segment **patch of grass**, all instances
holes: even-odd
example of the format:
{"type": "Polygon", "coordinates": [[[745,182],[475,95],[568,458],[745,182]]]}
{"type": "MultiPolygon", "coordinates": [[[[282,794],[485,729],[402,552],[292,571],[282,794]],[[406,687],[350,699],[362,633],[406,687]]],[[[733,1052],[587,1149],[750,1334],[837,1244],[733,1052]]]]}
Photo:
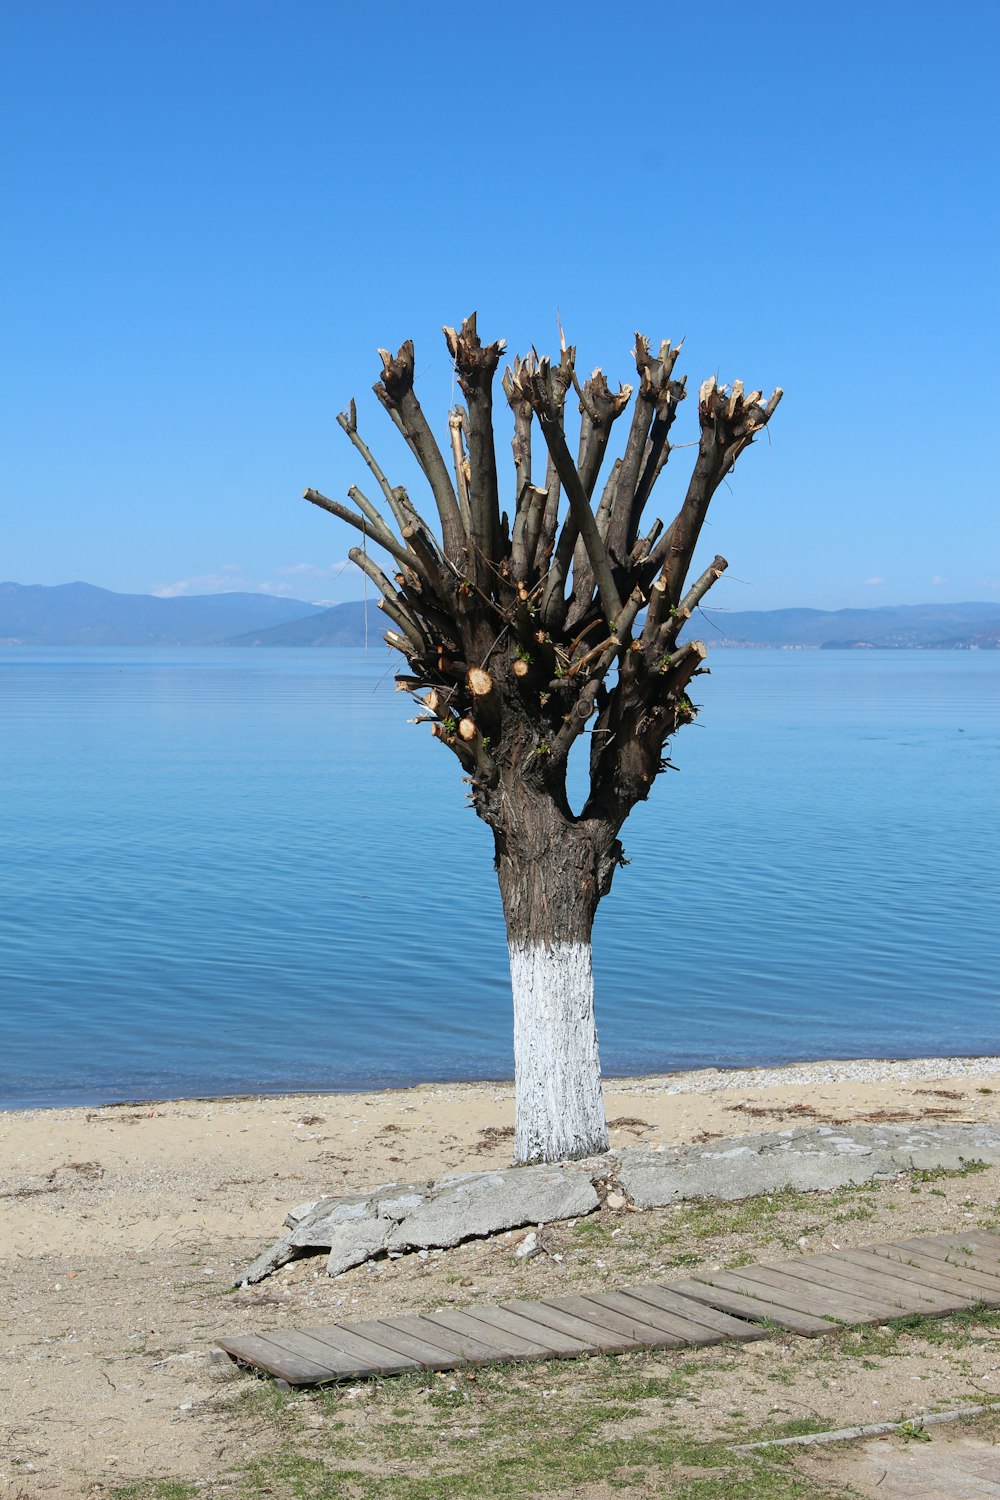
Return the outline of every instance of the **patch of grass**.
{"type": "Polygon", "coordinates": [[[739,1252],[723,1262],[723,1269],[727,1271],[744,1267],[753,1263],[755,1258],[750,1252],[739,1252]]]}
{"type": "Polygon", "coordinates": [[[831,1430],[831,1423],[829,1419],[814,1417],[790,1418],[783,1422],[768,1423],[754,1434],[742,1441],[765,1441],[824,1432],[831,1430]]]}
{"type": "Polygon", "coordinates": [[[270,1425],[266,1457],[247,1467],[228,1493],[236,1500],[513,1500],[529,1496],[562,1497],[601,1486],[651,1500],[823,1500],[822,1492],[803,1482],[793,1470],[759,1460],[756,1455],[735,1456],[723,1442],[694,1441],[672,1415],[670,1406],[699,1380],[712,1379],[719,1363],[696,1358],[665,1364],[661,1354],[651,1352],[620,1357],[599,1357],[570,1366],[560,1362],[487,1368],[444,1376],[420,1374],[300,1395],[280,1403],[252,1392],[243,1412],[262,1415],[270,1425]]]}
{"type": "Polygon", "coordinates": [[[158,1479],[139,1479],[115,1488],[110,1492],[114,1500],[191,1500],[200,1493],[198,1487],[191,1482],[180,1480],[158,1479]]]}
{"type": "Polygon", "coordinates": [[[595,1218],[589,1218],[578,1221],[572,1231],[574,1238],[590,1245],[597,1246],[604,1246],[612,1244],[612,1226],[595,1218]]]}
{"type": "Polygon", "coordinates": [[[917,1182],[928,1182],[952,1178],[962,1178],[989,1170],[989,1164],[981,1160],[970,1160],[965,1162],[958,1168],[939,1167],[924,1169],[912,1169],[911,1176],[917,1182]]]}

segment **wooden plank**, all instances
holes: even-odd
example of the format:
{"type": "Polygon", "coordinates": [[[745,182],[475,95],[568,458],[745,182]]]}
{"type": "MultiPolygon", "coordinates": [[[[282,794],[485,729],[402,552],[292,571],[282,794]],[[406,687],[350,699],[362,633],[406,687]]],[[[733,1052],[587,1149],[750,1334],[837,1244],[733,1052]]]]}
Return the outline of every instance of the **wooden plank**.
{"type": "Polygon", "coordinates": [[[496,1350],[495,1359],[503,1361],[548,1357],[550,1351],[546,1346],[510,1331],[500,1329],[496,1325],[482,1320],[479,1316],[473,1317],[468,1310],[444,1309],[424,1316],[426,1321],[482,1341],[489,1341],[496,1350]]]}
{"type": "Polygon", "coordinates": [[[702,1325],[697,1324],[693,1319],[685,1319],[674,1313],[641,1303],[621,1293],[613,1292],[595,1293],[587,1299],[612,1312],[616,1312],[636,1318],[643,1318],[676,1340],[679,1347],[720,1342],[719,1338],[702,1325]]]}
{"type": "Polygon", "coordinates": [[[453,1357],[453,1363],[485,1364],[504,1360],[510,1357],[504,1349],[489,1341],[485,1329],[480,1330],[482,1337],[477,1338],[465,1333],[459,1333],[427,1318],[414,1315],[402,1315],[398,1317],[380,1320],[388,1329],[400,1331],[441,1349],[453,1357]]]}
{"type": "Polygon", "coordinates": [[[911,1306],[911,1311],[929,1315],[954,1310],[955,1293],[930,1287],[925,1281],[916,1282],[897,1275],[890,1263],[875,1257],[847,1259],[844,1253],[811,1257],[817,1269],[837,1278],[848,1278],[860,1288],[883,1289],[883,1293],[890,1301],[893,1296],[911,1306]]]}
{"type": "Polygon", "coordinates": [[[958,1311],[982,1300],[982,1292],[949,1271],[944,1263],[925,1258],[921,1264],[911,1251],[904,1256],[883,1255],[878,1248],[841,1253],[850,1261],[860,1265],[886,1265],[896,1277],[918,1288],[932,1289],[948,1304],[939,1311],[958,1311]]]}
{"type": "Polygon", "coordinates": [[[281,1340],[285,1347],[318,1363],[327,1357],[332,1363],[329,1378],[344,1378],[336,1375],[336,1369],[343,1360],[353,1360],[354,1372],[358,1378],[380,1375],[412,1372],[421,1368],[417,1362],[404,1356],[398,1355],[367,1340],[358,1338],[336,1326],[330,1326],[317,1331],[282,1330],[281,1340]]]}
{"type": "Polygon", "coordinates": [[[916,1273],[925,1272],[947,1278],[956,1290],[964,1289],[970,1301],[1000,1301],[1000,1283],[996,1279],[983,1276],[971,1266],[952,1260],[948,1261],[911,1249],[888,1246],[884,1247],[872,1247],[870,1253],[878,1259],[884,1259],[900,1269],[907,1267],[916,1273]]]}
{"type": "Polygon", "coordinates": [[[948,1257],[959,1256],[968,1257],[978,1261],[986,1274],[1000,1277],[1000,1260],[992,1243],[993,1238],[980,1231],[971,1230],[967,1233],[953,1236],[916,1237],[894,1242],[906,1246],[920,1246],[925,1253],[948,1257]]]}
{"type": "MultiPolygon", "coordinates": [[[[509,1302],[501,1305],[509,1311],[525,1314],[546,1327],[582,1340],[588,1344],[590,1353],[625,1353],[648,1345],[645,1338],[603,1327],[567,1309],[567,1303],[576,1303],[582,1299],[569,1298],[551,1302],[509,1302]]],[[[649,1333],[655,1337],[655,1331],[650,1328],[649,1333]]]]}
{"type": "MultiPolygon", "coordinates": [[[[839,1323],[881,1321],[893,1314],[892,1309],[881,1303],[822,1288],[814,1283],[808,1285],[783,1269],[775,1270],[756,1265],[748,1266],[733,1274],[736,1282],[742,1285],[743,1289],[758,1295],[770,1290],[783,1305],[802,1312],[826,1314],[839,1323]]],[[[897,1308],[895,1316],[901,1315],[897,1308]]]]}
{"type": "Polygon", "coordinates": [[[834,1325],[829,1319],[824,1320],[781,1305],[764,1297],[735,1292],[714,1283],[686,1279],[671,1284],[676,1292],[724,1312],[752,1321],[766,1320],[789,1331],[808,1337],[829,1333],[834,1325]]]}
{"type": "MultiPolygon", "coordinates": [[[[378,1320],[369,1320],[335,1325],[335,1333],[347,1334],[367,1341],[416,1362],[421,1369],[446,1370],[455,1368],[456,1364],[464,1363],[463,1359],[424,1338],[396,1328],[378,1320]]],[[[306,1330],[314,1333],[318,1330],[306,1330]]]]}
{"type": "Polygon", "coordinates": [[[625,1289],[623,1294],[680,1316],[721,1335],[728,1340],[739,1342],[758,1340],[768,1335],[758,1325],[733,1316],[679,1294],[674,1289],[674,1284],[660,1285],[646,1285],[625,1289]]]}
{"type": "Polygon", "coordinates": [[[979,1286],[986,1292],[1000,1296],[1000,1276],[983,1267],[981,1262],[957,1248],[946,1250],[943,1246],[925,1247],[918,1239],[895,1242],[889,1245],[871,1247],[873,1253],[913,1263],[925,1263],[938,1269],[940,1273],[956,1277],[979,1286]]]}
{"type": "Polygon", "coordinates": [[[571,1356],[585,1352],[587,1347],[583,1341],[535,1322],[528,1314],[514,1313],[500,1306],[488,1306],[483,1308],[472,1308],[465,1310],[473,1317],[506,1334],[513,1334],[536,1344],[544,1353],[553,1357],[571,1356]]]}
{"type": "MultiPolygon", "coordinates": [[[[218,1346],[243,1363],[259,1367],[293,1385],[316,1384],[334,1378],[343,1378],[353,1374],[353,1362],[342,1360],[342,1369],[331,1374],[330,1364],[305,1357],[286,1347],[282,1333],[278,1331],[272,1336],[249,1335],[216,1339],[218,1346]]],[[[331,1350],[331,1364],[334,1357],[331,1350]]]]}
{"type": "Polygon", "coordinates": [[[931,1243],[945,1243],[950,1242],[959,1247],[966,1243],[977,1242],[982,1247],[984,1254],[994,1258],[1000,1266],[1000,1236],[984,1229],[978,1228],[955,1234],[928,1237],[931,1243]]]}
{"type": "MultiPolygon", "coordinates": [[[[781,1273],[800,1281],[807,1288],[817,1288],[838,1298],[866,1304],[872,1312],[891,1318],[915,1311],[927,1311],[934,1306],[934,1297],[922,1295],[916,1286],[888,1276],[880,1278],[864,1269],[835,1261],[828,1257],[810,1256],[800,1261],[780,1263],[781,1273]]],[[[780,1268],[777,1263],[767,1263],[762,1269],[775,1270],[780,1268]]]]}
{"type": "Polygon", "coordinates": [[[1000,1267],[994,1264],[964,1238],[952,1246],[938,1242],[928,1244],[915,1237],[882,1247],[872,1247],[882,1250],[899,1251],[907,1255],[919,1255],[937,1260],[963,1272],[967,1271],[974,1275],[986,1285],[996,1287],[1000,1292],[1000,1267]]]}
{"type": "Polygon", "coordinates": [[[669,1348],[683,1347],[687,1341],[672,1327],[665,1326],[660,1320],[655,1310],[625,1299],[624,1305],[619,1306],[610,1295],[594,1293],[588,1296],[568,1296],[551,1300],[553,1305],[575,1311],[580,1316],[604,1328],[635,1337],[640,1342],[650,1347],[669,1348]]]}
{"type": "Polygon", "coordinates": [[[929,1252],[957,1253],[971,1251],[992,1274],[1000,1274],[1000,1250],[998,1246],[998,1237],[982,1230],[971,1228],[961,1234],[923,1237],[915,1237],[895,1243],[920,1244],[929,1252]]]}

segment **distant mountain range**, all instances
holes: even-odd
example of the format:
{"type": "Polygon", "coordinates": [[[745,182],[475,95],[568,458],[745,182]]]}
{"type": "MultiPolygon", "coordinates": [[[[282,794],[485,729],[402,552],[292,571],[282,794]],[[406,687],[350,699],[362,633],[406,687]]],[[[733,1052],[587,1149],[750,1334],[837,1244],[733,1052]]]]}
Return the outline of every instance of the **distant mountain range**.
{"type": "Polygon", "coordinates": [[[383,633],[392,623],[377,607],[377,599],[371,599],[367,604],[363,601],[350,602],[330,607],[304,618],[293,619],[272,627],[245,633],[224,642],[233,646],[334,647],[355,647],[372,641],[379,642],[383,633]]]}
{"type": "Polygon", "coordinates": [[[325,613],[322,607],[298,600],[282,599],[259,593],[238,593],[170,598],[116,593],[81,582],[51,587],[0,582],[0,645],[33,646],[145,646],[150,647],[220,645],[232,637],[255,631],[266,631],[287,621],[325,613]]]}
{"type": "MultiPolygon", "coordinates": [[[[387,621],[371,599],[328,607],[256,593],[236,593],[172,598],[119,594],[81,582],[53,587],[1,583],[0,588],[0,646],[140,646],[349,647],[363,645],[366,639],[378,642],[387,621]]],[[[745,612],[707,611],[685,633],[702,637],[710,646],[741,648],[817,649],[907,648],[934,649],[1000,649],[1000,604],[971,602],[820,611],[808,608],[745,612]]]]}
{"type": "MultiPolygon", "coordinates": [[[[734,613],[710,610],[690,625],[685,635],[702,637],[710,646],[744,648],[753,646],[785,649],[878,647],[882,648],[993,649],[1000,647],[1000,604],[970,603],[945,605],[930,604],[828,612],[808,608],[734,613]]],[[[365,604],[359,603],[337,605],[307,619],[295,620],[228,641],[230,645],[267,646],[356,646],[364,642],[365,604]]],[[[379,639],[387,622],[372,601],[368,606],[368,639],[379,639]]]]}
{"type": "Polygon", "coordinates": [[[996,649],[1000,646],[1000,603],[925,604],[830,611],[801,608],[754,612],[709,611],[687,635],[697,634],[714,646],[843,649],[855,648],[996,649]]]}

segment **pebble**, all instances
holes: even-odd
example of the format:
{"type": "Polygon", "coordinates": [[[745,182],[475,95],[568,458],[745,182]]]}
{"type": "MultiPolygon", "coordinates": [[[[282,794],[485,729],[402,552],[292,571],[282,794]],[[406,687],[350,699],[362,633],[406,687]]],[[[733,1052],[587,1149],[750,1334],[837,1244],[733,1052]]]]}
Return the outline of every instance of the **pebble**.
{"type": "Polygon", "coordinates": [[[641,1087],[635,1092],[696,1093],[712,1093],[723,1090],[744,1090],[792,1085],[829,1084],[853,1081],[862,1083],[909,1082],[947,1077],[984,1077],[1000,1075],[1000,1057],[985,1056],[973,1058],[923,1058],[904,1060],[870,1060],[829,1061],[772,1068],[720,1070],[710,1069],[673,1075],[662,1080],[654,1079],[635,1080],[641,1087]]]}

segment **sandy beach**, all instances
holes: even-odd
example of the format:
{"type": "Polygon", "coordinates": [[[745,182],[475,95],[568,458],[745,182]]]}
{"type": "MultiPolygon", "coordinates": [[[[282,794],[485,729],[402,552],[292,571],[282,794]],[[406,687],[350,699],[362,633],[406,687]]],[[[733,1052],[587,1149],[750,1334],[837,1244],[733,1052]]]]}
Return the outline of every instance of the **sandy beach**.
{"type": "MultiPolygon", "coordinates": [[[[4,1285],[2,1394],[6,1426],[0,1460],[0,1495],[106,1495],[131,1475],[199,1476],[207,1482],[239,1465],[253,1442],[224,1416],[233,1381],[222,1381],[207,1359],[214,1333],[307,1322],[422,1308],[443,1301],[489,1300],[505,1291],[558,1283],[570,1260],[515,1263],[509,1240],[465,1245],[443,1254],[367,1265],[332,1281],[322,1274],[322,1260],[302,1260],[254,1288],[233,1291],[240,1268],[279,1234],[289,1207],[314,1196],[510,1162],[513,1090],[505,1084],[454,1084],[376,1093],[185,1101],[13,1112],[0,1115],[0,1237],[4,1285]]],[[[833,1062],[725,1073],[714,1071],[605,1082],[613,1145],[669,1145],[767,1130],[793,1122],[953,1120],[995,1122],[1000,1118],[1000,1058],[889,1062],[833,1062]]],[[[945,1191],[899,1201],[886,1221],[889,1230],[961,1227],[959,1196],[945,1191]]],[[[960,1184],[962,1202],[997,1204],[996,1168],[960,1184]]],[[[612,1279],[630,1270],[622,1236],[590,1271],[612,1279]]],[[[873,1242],[882,1227],[877,1217],[837,1229],[843,1243],[873,1242]]]]}

